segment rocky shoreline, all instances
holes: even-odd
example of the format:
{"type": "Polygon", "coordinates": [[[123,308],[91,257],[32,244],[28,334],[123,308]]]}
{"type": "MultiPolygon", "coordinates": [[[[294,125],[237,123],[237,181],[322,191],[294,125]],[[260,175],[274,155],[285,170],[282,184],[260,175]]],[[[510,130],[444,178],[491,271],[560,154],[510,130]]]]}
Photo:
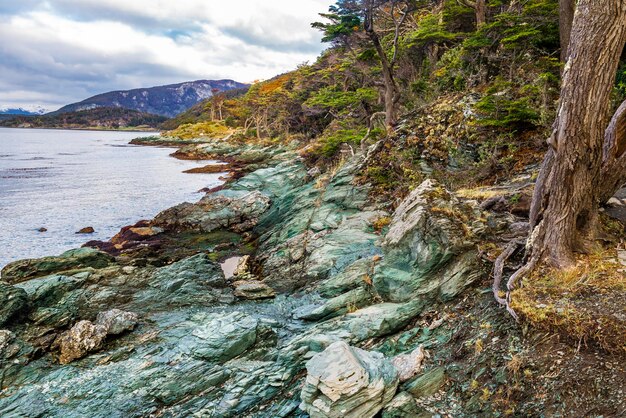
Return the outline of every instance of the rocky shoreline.
{"type": "MultiPolygon", "coordinates": [[[[516,375],[506,366],[515,352],[525,350],[519,331],[493,306],[484,289],[489,275],[482,245],[492,236],[518,233],[517,218],[509,213],[484,212],[475,200],[461,198],[430,179],[418,185],[391,214],[369,197],[369,185],[355,181],[364,159],[356,154],[326,173],[310,172],[293,147],[209,142],[192,144],[188,141],[172,155],[181,158],[225,160],[235,172],[225,186],[209,192],[197,204],[184,203],[163,211],[155,219],[124,228],[109,242],[92,242],[60,256],[14,262],[3,269],[0,290],[0,351],[1,371],[0,416],[123,417],[139,416],[278,417],[409,417],[493,415],[501,407],[492,399],[498,387],[515,386],[516,375]],[[220,266],[226,260],[238,260],[237,267],[226,272],[220,266]],[[482,386],[494,389],[487,397],[482,386]]],[[[532,415],[540,407],[531,400],[519,407],[532,415]]]]}

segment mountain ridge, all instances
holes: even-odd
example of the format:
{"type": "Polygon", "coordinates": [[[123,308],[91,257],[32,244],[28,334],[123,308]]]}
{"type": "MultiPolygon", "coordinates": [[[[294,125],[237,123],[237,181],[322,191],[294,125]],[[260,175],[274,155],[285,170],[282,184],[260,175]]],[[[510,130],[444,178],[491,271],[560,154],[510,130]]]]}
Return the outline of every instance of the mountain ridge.
{"type": "Polygon", "coordinates": [[[0,115],[6,115],[13,116],[11,115],[20,116],[39,116],[48,113],[46,109],[39,107],[35,108],[35,110],[29,110],[25,108],[21,107],[15,108],[9,107],[4,108],[0,108],[0,115]]]}
{"type": "Polygon", "coordinates": [[[99,94],[77,102],[69,104],[53,112],[48,113],[48,115],[56,115],[64,113],[93,109],[101,107],[118,107],[168,117],[172,117],[185,111],[201,101],[211,97],[216,93],[245,87],[249,85],[229,79],[219,80],[198,80],[166,85],[126,90],[117,90],[99,94]]]}

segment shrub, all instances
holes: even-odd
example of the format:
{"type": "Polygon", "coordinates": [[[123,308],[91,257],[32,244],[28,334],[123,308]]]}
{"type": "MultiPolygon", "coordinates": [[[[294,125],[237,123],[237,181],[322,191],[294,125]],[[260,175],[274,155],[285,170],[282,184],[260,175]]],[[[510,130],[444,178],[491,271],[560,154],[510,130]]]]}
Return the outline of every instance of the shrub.
{"type": "Polygon", "coordinates": [[[500,79],[487,89],[485,95],[473,106],[480,116],[474,124],[484,127],[504,128],[514,130],[521,130],[534,127],[540,119],[541,115],[537,110],[537,106],[533,102],[538,98],[539,93],[538,89],[527,86],[518,89],[510,82],[505,82],[500,79]]]}

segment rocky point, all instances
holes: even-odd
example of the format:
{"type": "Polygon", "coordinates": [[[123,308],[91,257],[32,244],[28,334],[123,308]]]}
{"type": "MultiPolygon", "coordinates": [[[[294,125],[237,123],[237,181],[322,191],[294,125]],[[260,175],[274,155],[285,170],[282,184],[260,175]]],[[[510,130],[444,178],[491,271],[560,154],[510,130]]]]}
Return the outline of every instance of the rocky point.
{"type": "Polygon", "coordinates": [[[391,213],[368,198],[369,186],[354,180],[362,161],[359,155],[347,160],[333,173],[310,173],[298,155],[289,150],[259,149],[268,156],[260,166],[193,204],[186,203],[164,211],[155,218],[124,229],[109,242],[89,242],[87,247],[52,257],[14,262],[2,270],[0,352],[2,363],[0,413],[4,416],[150,416],[277,417],[300,416],[409,417],[428,413],[417,401],[440,391],[448,381],[446,369],[432,362],[429,352],[448,334],[414,326],[423,314],[458,297],[485,273],[476,243],[489,229],[506,227],[511,218],[483,214],[476,202],[461,199],[430,179],[421,184],[391,213]],[[226,277],[219,262],[237,256],[236,274],[226,277]],[[391,221],[381,232],[373,226],[382,217],[391,221]]]}

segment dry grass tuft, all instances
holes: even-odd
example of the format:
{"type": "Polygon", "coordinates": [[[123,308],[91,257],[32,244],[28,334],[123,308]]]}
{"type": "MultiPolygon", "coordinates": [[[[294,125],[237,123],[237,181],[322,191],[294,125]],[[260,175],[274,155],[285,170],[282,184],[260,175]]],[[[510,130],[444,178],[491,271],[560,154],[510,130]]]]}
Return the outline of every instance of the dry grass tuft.
{"type": "Polygon", "coordinates": [[[483,200],[491,198],[497,196],[504,195],[503,191],[494,190],[489,188],[480,187],[468,189],[468,188],[456,190],[455,194],[462,198],[478,200],[483,200]]]}
{"type": "Polygon", "coordinates": [[[513,355],[506,365],[506,367],[514,376],[518,375],[524,363],[522,357],[519,355],[513,355]]]}
{"type": "Polygon", "coordinates": [[[523,286],[512,293],[512,308],[535,327],[556,332],[579,344],[591,342],[610,352],[626,353],[626,267],[619,262],[615,250],[604,250],[590,255],[580,256],[575,267],[565,270],[552,269],[536,272],[524,282],[523,286]]]}
{"type": "Polygon", "coordinates": [[[381,234],[383,231],[383,229],[390,225],[392,221],[392,218],[388,216],[382,216],[380,217],[379,217],[373,221],[372,226],[374,229],[376,233],[381,234]]]}
{"type": "Polygon", "coordinates": [[[233,129],[227,127],[223,122],[215,121],[208,121],[206,122],[202,122],[191,124],[184,124],[173,130],[168,132],[167,135],[176,138],[185,139],[208,138],[214,138],[221,139],[233,133],[233,129]]]}

